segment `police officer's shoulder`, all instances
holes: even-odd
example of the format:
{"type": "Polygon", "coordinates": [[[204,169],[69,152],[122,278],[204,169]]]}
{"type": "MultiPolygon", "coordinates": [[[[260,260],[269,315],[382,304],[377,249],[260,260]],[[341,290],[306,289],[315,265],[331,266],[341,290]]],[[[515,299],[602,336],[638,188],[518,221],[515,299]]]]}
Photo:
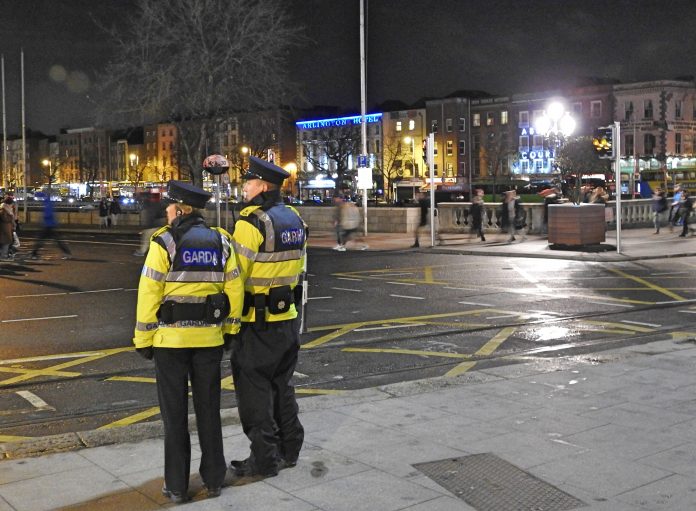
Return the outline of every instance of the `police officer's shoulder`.
{"type": "Polygon", "coordinates": [[[259,205],[251,205],[244,208],[240,211],[240,216],[249,216],[256,210],[261,208],[261,206],[259,205]]]}
{"type": "Polygon", "coordinates": [[[165,225],[157,230],[153,233],[152,238],[153,239],[157,237],[170,230],[170,225],[165,225]]]}
{"type": "Polygon", "coordinates": [[[227,238],[231,240],[232,236],[228,231],[221,227],[212,226],[211,229],[216,231],[222,235],[222,236],[227,238]]]}
{"type": "Polygon", "coordinates": [[[299,212],[294,206],[290,205],[287,205],[285,206],[299,216],[301,216],[299,212]]]}

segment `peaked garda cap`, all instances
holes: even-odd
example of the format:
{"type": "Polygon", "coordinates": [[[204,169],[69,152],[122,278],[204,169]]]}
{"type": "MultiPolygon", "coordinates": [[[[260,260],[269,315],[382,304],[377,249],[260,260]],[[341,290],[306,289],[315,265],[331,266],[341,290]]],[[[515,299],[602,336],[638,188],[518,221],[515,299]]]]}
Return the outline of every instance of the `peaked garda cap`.
{"type": "Polygon", "coordinates": [[[274,184],[281,185],[285,179],[291,175],[282,168],[265,160],[250,155],[249,160],[249,166],[247,172],[241,178],[245,180],[258,179],[274,184]]]}
{"type": "Polygon", "coordinates": [[[177,202],[189,205],[195,208],[204,208],[209,199],[211,198],[212,194],[198,187],[186,182],[175,180],[170,180],[168,183],[168,196],[170,200],[169,202],[177,202]]]}

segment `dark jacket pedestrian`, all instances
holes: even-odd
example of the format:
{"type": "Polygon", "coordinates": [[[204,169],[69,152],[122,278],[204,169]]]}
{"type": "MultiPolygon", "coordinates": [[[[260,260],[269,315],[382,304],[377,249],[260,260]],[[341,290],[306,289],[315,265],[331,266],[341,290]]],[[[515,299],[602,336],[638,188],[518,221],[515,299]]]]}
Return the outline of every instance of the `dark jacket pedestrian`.
{"type": "Polygon", "coordinates": [[[664,191],[657,189],[652,197],[652,205],[653,221],[655,229],[654,234],[659,234],[662,221],[664,216],[666,215],[669,208],[665,195],[664,191]]]}
{"type": "Polygon", "coordinates": [[[118,198],[114,198],[109,204],[109,210],[108,210],[111,223],[111,226],[116,226],[118,222],[118,217],[122,212],[119,200],[118,198]]]}
{"type": "Polygon", "coordinates": [[[483,231],[483,221],[485,212],[484,201],[483,197],[485,192],[481,189],[476,189],[472,201],[472,229],[481,240],[482,242],[486,240],[483,231]]]}
{"type": "Polygon", "coordinates": [[[109,224],[109,205],[106,198],[103,197],[100,201],[99,206],[100,227],[108,228],[109,224]]]}
{"type": "Polygon", "coordinates": [[[12,205],[4,200],[0,205],[0,259],[6,259],[10,258],[10,248],[14,241],[13,235],[15,224],[15,220],[12,205]]]}
{"type": "Polygon", "coordinates": [[[693,201],[690,195],[687,190],[682,191],[681,199],[679,205],[679,214],[682,219],[683,223],[682,232],[679,236],[684,237],[688,234],[690,218],[693,208],[693,201]]]}
{"type": "Polygon", "coordinates": [[[188,501],[191,455],[191,447],[188,426],[189,390],[192,394],[201,454],[199,472],[209,497],[219,496],[227,469],[224,455],[220,415],[221,367],[225,334],[233,334],[238,331],[243,299],[243,290],[229,233],[220,228],[208,228],[200,211],[211,196],[208,192],[179,181],[169,183],[169,197],[177,201],[167,207],[168,224],[154,235],[141,274],[138,290],[136,326],[133,341],[138,353],[149,360],[154,358],[158,398],[165,432],[164,479],[163,495],[175,502],[188,501]]]}
{"type": "Polygon", "coordinates": [[[300,344],[297,306],[302,289],[299,284],[306,256],[306,226],[296,210],[281,201],[280,188],[288,173],[276,165],[251,156],[249,170],[245,175],[244,193],[246,204],[235,226],[233,241],[245,292],[240,335],[232,341],[231,363],[240,420],[244,431],[250,442],[250,456],[246,459],[230,463],[237,477],[248,482],[276,475],[280,469],[294,466],[297,462],[304,438],[304,430],[299,419],[294,387],[291,381],[297,362],[300,344]]]}

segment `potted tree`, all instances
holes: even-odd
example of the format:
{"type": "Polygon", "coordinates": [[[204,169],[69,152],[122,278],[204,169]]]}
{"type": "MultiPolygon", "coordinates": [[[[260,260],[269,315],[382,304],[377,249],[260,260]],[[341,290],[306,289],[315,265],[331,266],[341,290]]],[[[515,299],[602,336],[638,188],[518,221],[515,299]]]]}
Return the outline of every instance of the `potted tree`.
{"type": "Polygon", "coordinates": [[[568,181],[570,177],[574,177],[574,183],[570,191],[571,202],[564,204],[549,205],[548,216],[548,243],[552,244],[576,246],[598,244],[605,241],[606,224],[605,217],[605,206],[604,202],[590,204],[582,202],[582,178],[587,175],[599,173],[606,174],[608,162],[599,158],[592,145],[591,137],[577,137],[567,141],[558,152],[557,165],[563,177],[568,181]]]}

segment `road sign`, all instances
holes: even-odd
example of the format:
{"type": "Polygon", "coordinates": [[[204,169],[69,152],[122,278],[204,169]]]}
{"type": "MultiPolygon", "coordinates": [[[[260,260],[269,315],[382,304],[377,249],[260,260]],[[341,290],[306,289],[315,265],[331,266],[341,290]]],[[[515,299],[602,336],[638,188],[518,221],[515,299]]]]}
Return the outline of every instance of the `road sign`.
{"type": "Polygon", "coordinates": [[[358,168],[364,168],[368,167],[368,156],[366,155],[358,155],[357,161],[358,165],[357,164],[358,168]]]}

